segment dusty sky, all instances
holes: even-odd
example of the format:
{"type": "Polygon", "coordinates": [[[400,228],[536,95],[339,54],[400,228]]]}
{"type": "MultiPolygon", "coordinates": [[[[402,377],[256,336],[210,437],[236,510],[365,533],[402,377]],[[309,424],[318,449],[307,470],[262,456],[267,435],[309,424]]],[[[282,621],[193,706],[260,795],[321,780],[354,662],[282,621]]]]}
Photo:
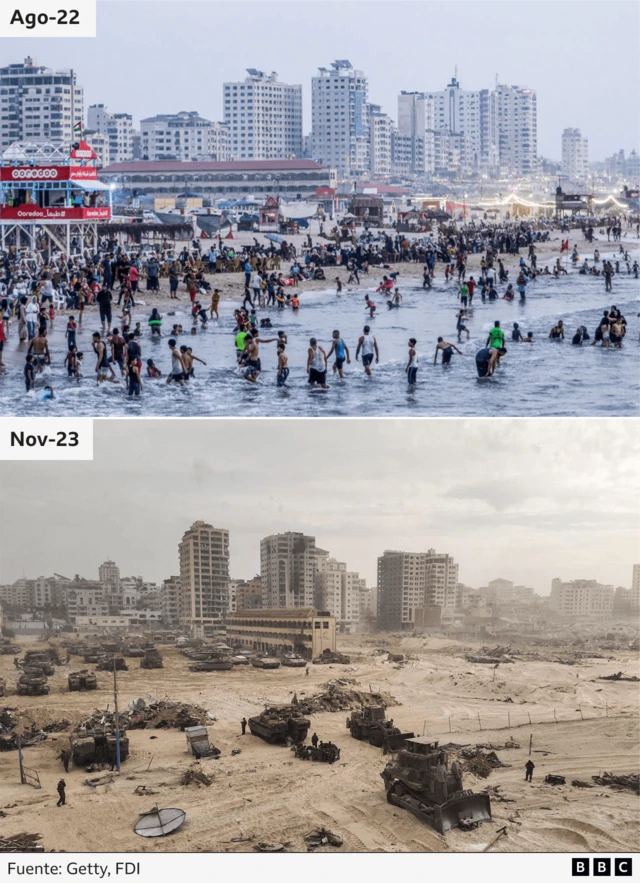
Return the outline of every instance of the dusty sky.
{"type": "Polygon", "coordinates": [[[499,576],[548,594],[551,578],[594,578],[609,584],[630,586],[633,563],[639,561],[640,439],[637,421],[573,420],[190,420],[160,421],[139,419],[95,421],[95,461],[84,463],[0,463],[0,582],[55,573],[96,578],[99,564],[110,555],[120,566],[122,575],[138,574],[157,582],[178,571],[177,545],[185,529],[197,518],[230,530],[231,576],[250,579],[259,569],[259,540],[269,534],[295,529],[316,536],[317,543],[375,585],[377,556],[387,549],[448,551],[460,563],[460,580],[476,588],[499,576]]]}
{"type": "Polygon", "coordinates": [[[244,79],[246,67],[278,72],[282,81],[303,85],[305,102],[304,134],[310,130],[310,81],[319,66],[328,67],[333,60],[346,58],[369,76],[369,98],[397,120],[397,94],[402,90],[441,90],[451,78],[456,64],[463,89],[492,88],[497,73],[501,82],[535,88],[538,93],[539,154],[559,159],[561,132],[566,127],[579,127],[590,142],[590,159],[601,159],[619,149],[640,148],[640,105],[635,101],[640,63],[640,6],[631,0],[557,0],[517,0],[492,2],[375,0],[344,2],[305,0],[215,2],[211,0],[99,0],[97,39],[15,39],[3,41],[2,62],[19,61],[29,54],[50,67],[74,67],[85,90],[85,106],[104,102],[112,112],[130,112],[135,120],[158,113],[192,109],[211,119],[222,119],[222,81],[244,79]]]}

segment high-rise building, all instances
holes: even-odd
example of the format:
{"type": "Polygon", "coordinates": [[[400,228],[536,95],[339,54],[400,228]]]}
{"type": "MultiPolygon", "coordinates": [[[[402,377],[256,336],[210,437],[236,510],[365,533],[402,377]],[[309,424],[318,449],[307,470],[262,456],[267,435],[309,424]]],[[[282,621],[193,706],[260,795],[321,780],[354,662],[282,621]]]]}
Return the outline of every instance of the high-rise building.
{"type": "Polygon", "coordinates": [[[114,561],[108,560],[99,566],[99,582],[110,592],[119,593],[121,581],[120,578],[120,570],[114,561]]]}
{"type": "Polygon", "coordinates": [[[85,129],[83,132],[83,139],[88,146],[94,151],[98,158],[97,163],[100,168],[109,165],[109,156],[110,150],[108,137],[104,134],[93,129],[85,129]]]}
{"type": "Polygon", "coordinates": [[[336,620],[339,633],[354,633],[359,630],[363,616],[363,610],[367,605],[367,599],[363,597],[366,592],[366,581],[355,572],[347,570],[347,565],[327,556],[318,556],[315,592],[317,608],[330,613],[336,620]]]}
{"type": "Polygon", "coordinates": [[[285,84],[278,81],[278,73],[269,74],[253,69],[247,69],[248,77],[242,82],[226,82],[223,86],[224,119],[229,131],[229,147],[231,160],[247,159],[262,160],[300,158],[303,149],[302,138],[302,86],[285,84]]]}
{"type": "Polygon", "coordinates": [[[179,576],[173,575],[163,581],[162,592],[162,616],[164,624],[168,626],[177,626],[180,621],[180,602],[181,588],[179,576]]]}
{"type": "Polygon", "coordinates": [[[456,609],[456,588],[458,580],[458,566],[449,555],[438,553],[431,549],[425,553],[410,553],[399,551],[386,551],[378,560],[378,623],[381,629],[413,629],[415,608],[438,606],[442,609],[456,609]]]}
{"type": "Polygon", "coordinates": [[[179,546],[180,570],[180,622],[191,627],[193,631],[201,635],[220,623],[227,613],[229,588],[229,532],[225,529],[219,529],[202,521],[197,521],[185,532],[179,546]]]}
{"type": "Polygon", "coordinates": [[[633,567],[632,582],[630,594],[630,605],[632,610],[637,613],[640,609],[640,564],[634,564],[633,567]]]}
{"type": "Polygon", "coordinates": [[[424,93],[426,100],[432,104],[432,127],[435,132],[446,132],[453,136],[462,136],[468,144],[468,165],[473,171],[482,168],[490,170],[497,166],[498,153],[496,121],[496,96],[489,90],[470,91],[461,89],[459,81],[454,77],[443,91],[424,93]]]}
{"type": "Polygon", "coordinates": [[[576,128],[566,128],[562,134],[562,173],[568,177],[571,182],[581,182],[587,179],[589,172],[588,149],[588,140],[582,136],[580,130],[576,128]]]}
{"type": "Polygon", "coordinates": [[[110,113],[104,104],[98,104],[89,106],[87,114],[87,127],[103,134],[108,138],[108,163],[121,162],[127,161],[133,157],[133,122],[131,114],[121,113],[110,113]]]}
{"type": "Polygon", "coordinates": [[[518,176],[526,176],[534,174],[537,169],[537,96],[534,90],[519,86],[497,85],[496,90],[496,126],[498,141],[499,162],[501,169],[518,176]]]}
{"type": "Polygon", "coordinates": [[[398,97],[398,124],[393,136],[393,168],[395,174],[420,176],[433,174],[433,102],[424,92],[403,92],[398,97]]]}
{"type": "Polygon", "coordinates": [[[162,114],[141,120],[141,146],[142,158],[150,161],[169,160],[187,161],[199,159],[221,161],[228,159],[228,126],[223,123],[212,122],[199,116],[195,111],[187,112],[183,111],[176,114],[162,114]]]}
{"type": "Polygon", "coordinates": [[[368,81],[363,72],[355,69],[348,60],[339,60],[332,63],[330,69],[318,68],[318,76],[312,78],[312,127],[311,148],[313,158],[338,171],[339,177],[359,176],[369,172],[370,143],[367,108],[368,81]]]}
{"type": "Polygon", "coordinates": [[[370,172],[373,177],[385,177],[391,175],[392,153],[392,140],[394,128],[393,123],[389,116],[383,113],[380,105],[367,104],[367,112],[370,141],[369,149],[370,153],[370,172]]]}
{"type": "Polygon", "coordinates": [[[585,616],[601,618],[606,618],[610,616],[613,610],[614,590],[613,586],[600,584],[595,580],[585,580],[581,579],[564,582],[557,578],[552,581],[552,585],[549,606],[550,610],[567,616],[585,616]]]}
{"type": "Polygon", "coordinates": [[[264,608],[314,607],[315,585],[318,557],[328,556],[327,552],[316,548],[315,538],[296,532],[288,532],[281,534],[269,536],[261,540],[261,573],[264,608]]]}
{"type": "Polygon", "coordinates": [[[84,119],[83,88],[77,84],[75,71],[71,70],[55,70],[39,65],[32,57],[27,57],[23,62],[0,67],[0,149],[5,149],[16,141],[47,141],[55,143],[70,143],[78,139],[77,124],[82,128],[84,119]]]}
{"type": "Polygon", "coordinates": [[[263,605],[262,597],[263,593],[262,578],[257,576],[247,581],[240,581],[236,589],[236,611],[252,609],[261,609],[263,605]]]}

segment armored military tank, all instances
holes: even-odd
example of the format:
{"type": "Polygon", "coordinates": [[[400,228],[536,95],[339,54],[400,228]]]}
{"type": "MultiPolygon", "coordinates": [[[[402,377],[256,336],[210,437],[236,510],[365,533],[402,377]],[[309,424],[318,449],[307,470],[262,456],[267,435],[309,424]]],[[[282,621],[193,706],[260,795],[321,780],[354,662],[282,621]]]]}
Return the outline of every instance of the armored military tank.
{"type": "Polygon", "coordinates": [[[94,674],[85,669],[80,671],[70,673],[68,676],[68,685],[69,691],[84,691],[97,689],[97,678],[94,674]]]}
{"type": "Polygon", "coordinates": [[[264,655],[266,656],[256,656],[251,658],[250,662],[254,667],[264,669],[276,669],[280,667],[280,660],[275,657],[271,657],[264,655]]]}
{"type": "Polygon", "coordinates": [[[163,663],[162,656],[156,648],[146,648],[144,656],[140,661],[140,667],[144,669],[156,669],[163,668],[163,663]]]}
{"type": "Polygon", "coordinates": [[[249,726],[251,733],[270,743],[284,743],[289,739],[296,743],[304,742],[311,723],[293,706],[287,706],[278,706],[267,708],[259,715],[248,719],[249,726]]]}
{"type": "Polygon", "coordinates": [[[387,793],[387,802],[408,810],[442,834],[455,828],[467,829],[492,819],[489,793],[475,793],[470,790],[463,790],[461,767],[455,760],[449,768],[447,751],[439,748],[439,742],[430,742],[424,737],[407,738],[404,746],[381,774],[387,793]]]}
{"type": "Polygon", "coordinates": [[[331,651],[327,647],[319,656],[312,660],[313,664],[349,664],[351,660],[349,656],[335,651],[331,651]]]}
{"type": "Polygon", "coordinates": [[[22,651],[19,645],[11,642],[11,640],[7,638],[0,637],[0,655],[9,655],[16,656],[22,651]]]}
{"type": "Polygon", "coordinates": [[[5,679],[1,678],[0,679],[0,697],[4,697],[6,694],[6,683],[5,679]]]}
{"type": "Polygon", "coordinates": [[[307,663],[307,660],[295,653],[291,653],[289,654],[284,654],[281,658],[281,665],[288,667],[306,667],[307,663]]]}
{"type": "Polygon", "coordinates": [[[359,712],[354,712],[346,719],[346,726],[350,731],[352,737],[359,740],[368,741],[371,745],[383,748],[385,753],[402,748],[406,740],[414,736],[414,732],[401,733],[400,729],[394,726],[393,721],[386,719],[385,709],[381,706],[363,706],[359,712]]]}
{"type": "Polygon", "coordinates": [[[53,675],[55,672],[55,668],[47,652],[33,651],[26,651],[23,658],[19,663],[20,665],[24,666],[25,670],[29,667],[37,667],[41,669],[44,675],[49,676],[53,675]]]}
{"type": "Polygon", "coordinates": [[[47,682],[47,677],[41,667],[35,666],[26,666],[19,678],[17,684],[17,691],[18,695],[28,695],[33,696],[46,695],[50,692],[50,688],[47,682]]]}
{"type": "Polygon", "coordinates": [[[230,656],[224,653],[212,652],[206,658],[195,661],[189,666],[189,670],[197,672],[216,671],[227,671],[233,669],[233,662],[230,656]]]}
{"type": "Polygon", "coordinates": [[[109,657],[101,656],[97,664],[97,670],[102,671],[113,671],[115,666],[116,671],[128,671],[128,667],[124,658],[119,656],[113,657],[109,657]]]}

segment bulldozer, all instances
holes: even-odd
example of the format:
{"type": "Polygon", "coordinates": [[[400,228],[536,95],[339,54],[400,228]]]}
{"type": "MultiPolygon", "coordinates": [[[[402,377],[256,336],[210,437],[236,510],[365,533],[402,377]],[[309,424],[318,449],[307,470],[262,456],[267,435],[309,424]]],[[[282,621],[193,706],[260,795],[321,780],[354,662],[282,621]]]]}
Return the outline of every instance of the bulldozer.
{"type": "Polygon", "coordinates": [[[264,712],[248,720],[250,732],[270,743],[285,742],[289,739],[296,743],[304,742],[310,726],[310,721],[304,717],[295,707],[290,706],[278,706],[266,708],[264,712]]]}
{"type": "Polygon", "coordinates": [[[50,692],[50,688],[47,682],[47,677],[40,666],[33,665],[25,667],[17,682],[17,691],[18,695],[28,695],[33,696],[46,695],[50,692]]]}
{"type": "Polygon", "coordinates": [[[387,720],[384,707],[380,706],[363,706],[359,712],[354,712],[346,721],[346,726],[350,731],[352,737],[359,740],[367,741],[372,745],[383,748],[385,754],[403,747],[406,740],[414,736],[413,732],[403,733],[393,724],[393,720],[387,720]]]}
{"type": "Polygon", "coordinates": [[[144,669],[154,669],[163,668],[163,661],[160,652],[155,648],[146,648],[144,656],[140,661],[140,667],[144,669]]]}
{"type": "Polygon", "coordinates": [[[492,820],[489,793],[477,793],[463,789],[461,767],[456,761],[449,767],[447,751],[439,748],[439,742],[430,742],[424,736],[406,739],[405,745],[382,773],[389,803],[408,810],[442,834],[456,828],[467,830],[477,826],[480,822],[492,820]]]}
{"type": "Polygon", "coordinates": [[[97,689],[97,680],[96,676],[85,669],[80,671],[70,673],[68,676],[68,685],[69,691],[80,691],[93,690],[97,689]]]}

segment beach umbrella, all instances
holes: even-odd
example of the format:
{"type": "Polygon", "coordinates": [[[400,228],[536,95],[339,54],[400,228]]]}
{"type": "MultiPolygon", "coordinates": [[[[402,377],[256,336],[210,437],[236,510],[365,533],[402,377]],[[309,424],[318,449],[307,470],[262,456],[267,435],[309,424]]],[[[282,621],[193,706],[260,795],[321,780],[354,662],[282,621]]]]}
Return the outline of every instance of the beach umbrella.
{"type": "Polygon", "coordinates": [[[281,243],[285,241],[283,237],[277,234],[271,233],[264,234],[265,238],[276,243],[281,243]]]}

